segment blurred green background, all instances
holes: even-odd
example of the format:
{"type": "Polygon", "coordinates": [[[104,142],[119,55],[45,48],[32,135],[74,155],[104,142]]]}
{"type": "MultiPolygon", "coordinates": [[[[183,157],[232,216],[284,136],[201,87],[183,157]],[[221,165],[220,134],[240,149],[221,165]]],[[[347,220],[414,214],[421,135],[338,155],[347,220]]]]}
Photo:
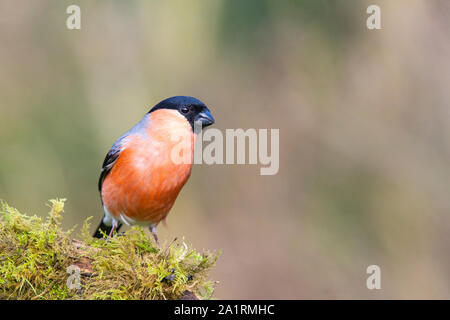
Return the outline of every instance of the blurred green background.
{"type": "Polygon", "coordinates": [[[197,248],[224,251],[210,279],[219,280],[215,298],[289,298],[450,298],[450,199],[448,194],[450,147],[449,87],[450,79],[450,1],[429,0],[365,1],[355,0],[327,1],[223,0],[205,1],[72,1],[1,0],[0,9],[0,197],[25,213],[45,215],[47,198],[67,197],[65,227],[80,225],[90,215],[95,226],[103,215],[96,184],[104,157],[114,140],[136,123],[157,102],[172,95],[193,95],[211,107],[218,128],[280,128],[280,172],[274,176],[259,176],[259,165],[197,165],[168,218],[169,228],[158,228],[163,243],[183,236],[197,248]],[[382,8],[382,31],[366,29],[366,6],[376,3],[382,8]],[[66,29],[66,7],[72,3],[81,6],[82,30],[66,29]],[[366,267],[373,264],[381,266],[381,290],[366,289],[366,267]]]}

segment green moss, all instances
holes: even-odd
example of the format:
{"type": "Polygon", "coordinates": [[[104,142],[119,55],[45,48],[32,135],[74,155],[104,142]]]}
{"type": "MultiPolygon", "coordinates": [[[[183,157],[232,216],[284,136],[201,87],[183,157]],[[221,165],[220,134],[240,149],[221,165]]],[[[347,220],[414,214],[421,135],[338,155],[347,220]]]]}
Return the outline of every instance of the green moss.
{"type": "Polygon", "coordinates": [[[50,200],[50,212],[45,220],[35,216],[26,216],[2,201],[0,211],[0,299],[179,299],[186,290],[192,292],[201,298],[211,298],[215,282],[206,281],[207,273],[215,264],[219,254],[199,253],[187,245],[184,240],[175,240],[166,247],[162,248],[155,244],[152,237],[147,235],[140,227],[133,228],[121,236],[115,236],[106,240],[91,238],[89,234],[89,219],[85,221],[82,232],[83,241],[73,240],[71,236],[72,230],[66,231],[61,230],[61,214],[64,209],[64,199],[50,200]]]}

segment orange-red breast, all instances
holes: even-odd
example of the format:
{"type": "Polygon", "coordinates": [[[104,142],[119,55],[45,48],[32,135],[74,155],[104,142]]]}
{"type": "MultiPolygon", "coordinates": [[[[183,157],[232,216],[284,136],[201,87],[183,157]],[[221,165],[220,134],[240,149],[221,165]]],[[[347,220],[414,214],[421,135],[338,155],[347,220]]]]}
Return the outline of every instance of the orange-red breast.
{"type": "Polygon", "coordinates": [[[195,124],[199,124],[201,128],[214,124],[214,120],[206,105],[196,98],[185,96],[177,96],[163,100],[151,109],[133,128],[117,139],[107,154],[103,164],[98,185],[105,214],[93,237],[102,238],[103,234],[110,235],[121,227],[122,223],[129,225],[137,225],[149,226],[157,242],[156,226],[165,219],[173,205],[181,189],[189,178],[191,171],[194,145],[196,134],[194,130],[195,124]]]}

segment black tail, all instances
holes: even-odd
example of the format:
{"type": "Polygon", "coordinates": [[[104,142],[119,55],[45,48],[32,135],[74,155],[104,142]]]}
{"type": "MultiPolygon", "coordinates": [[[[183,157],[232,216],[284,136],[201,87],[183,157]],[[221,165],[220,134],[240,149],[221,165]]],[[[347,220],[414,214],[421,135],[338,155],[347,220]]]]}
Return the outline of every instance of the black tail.
{"type": "MultiPolygon", "coordinates": [[[[104,237],[104,235],[108,236],[110,233],[112,229],[112,226],[106,226],[108,225],[104,224],[103,219],[102,219],[94,234],[93,233],[93,237],[98,238],[100,239],[104,237]]],[[[122,225],[123,224],[119,223],[115,231],[118,232],[122,225]]]]}

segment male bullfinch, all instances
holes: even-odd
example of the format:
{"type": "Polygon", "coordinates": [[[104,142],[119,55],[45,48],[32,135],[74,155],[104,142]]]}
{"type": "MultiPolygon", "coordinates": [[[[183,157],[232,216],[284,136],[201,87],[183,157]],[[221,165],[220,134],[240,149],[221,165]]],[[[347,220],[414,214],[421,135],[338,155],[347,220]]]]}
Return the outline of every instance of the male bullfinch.
{"type": "Polygon", "coordinates": [[[101,238],[105,234],[111,236],[114,231],[118,231],[122,224],[148,226],[157,242],[156,228],[159,223],[164,220],[172,207],[181,189],[189,178],[191,172],[194,144],[196,136],[194,132],[194,124],[198,124],[202,128],[213,124],[214,120],[209,110],[205,104],[196,98],[185,96],[176,96],[164,100],[153,107],[133,128],[117,139],[107,154],[102,167],[98,185],[105,214],[93,237],[101,238]],[[173,156],[178,153],[189,156],[189,161],[176,161],[173,156]],[[180,143],[180,137],[184,138],[189,143],[180,143]]]}

